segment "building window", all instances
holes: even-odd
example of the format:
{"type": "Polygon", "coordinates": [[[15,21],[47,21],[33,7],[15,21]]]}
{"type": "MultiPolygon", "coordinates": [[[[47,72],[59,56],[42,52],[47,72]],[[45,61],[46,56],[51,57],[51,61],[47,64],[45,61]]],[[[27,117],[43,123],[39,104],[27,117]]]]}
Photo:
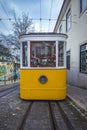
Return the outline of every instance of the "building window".
{"type": "Polygon", "coordinates": [[[66,65],[68,70],[70,70],[70,51],[67,51],[66,54],[66,65]]]}
{"type": "Polygon", "coordinates": [[[62,24],[59,28],[59,33],[62,33],[62,24]]]}
{"type": "Polygon", "coordinates": [[[85,44],[80,46],[80,72],[85,73],[87,73],[87,43],[85,44]]]}
{"type": "Polygon", "coordinates": [[[87,0],[80,0],[80,13],[84,12],[87,7],[87,0]]]}
{"type": "Polygon", "coordinates": [[[59,42],[58,47],[58,66],[64,66],[64,43],[63,42],[59,42]]]}
{"type": "Polygon", "coordinates": [[[71,10],[69,9],[66,15],[66,31],[68,31],[70,29],[71,25],[71,10]]]}
{"type": "Polygon", "coordinates": [[[27,42],[23,42],[22,45],[22,57],[23,61],[22,65],[25,67],[29,66],[28,65],[28,46],[27,42]]]}

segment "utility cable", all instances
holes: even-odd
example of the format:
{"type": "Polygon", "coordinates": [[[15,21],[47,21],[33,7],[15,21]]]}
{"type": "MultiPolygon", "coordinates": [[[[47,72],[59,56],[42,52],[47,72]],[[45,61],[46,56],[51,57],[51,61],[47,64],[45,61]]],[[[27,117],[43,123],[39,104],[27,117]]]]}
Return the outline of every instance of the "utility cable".
{"type": "Polygon", "coordinates": [[[41,28],[42,28],[41,23],[42,25],[41,20],[42,20],[41,17],[41,0],[40,0],[40,33],[42,29],[41,28]]]}
{"type": "Polygon", "coordinates": [[[51,4],[50,13],[49,21],[48,30],[49,33],[50,27],[51,17],[52,13],[53,1],[54,0],[51,0],[51,4]]]}

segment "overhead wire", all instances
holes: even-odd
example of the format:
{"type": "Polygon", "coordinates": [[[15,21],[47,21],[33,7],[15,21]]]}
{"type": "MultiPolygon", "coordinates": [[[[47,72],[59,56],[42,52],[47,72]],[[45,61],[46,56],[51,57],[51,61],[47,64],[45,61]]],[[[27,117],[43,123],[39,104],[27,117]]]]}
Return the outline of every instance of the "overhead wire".
{"type": "Polygon", "coordinates": [[[41,19],[42,21],[41,16],[41,0],[40,0],[40,33],[42,31],[41,27],[42,29],[42,25],[41,24],[42,24],[41,19]]]}
{"type": "MultiPolygon", "coordinates": [[[[31,20],[40,20],[40,29],[39,29],[41,33],[42,29],[42,20],[45,20],[49,21],[48,32],[50,28],[50,21],[52,20],[56,20],[58,19],[53,19],[51,18],[52,12],[53,0],[51,2],[50,15],[49,19],[45,18],[47,19],[44,18],[44,19],[41,17],[41,0],[40,1],[40,19],[31,18],[31,20]]],[[[0,16],[0,21],[7,20],[11,22],[11,24],[13,20],[16,20],[14,19],[9,17],[7,12],[4,6],[1,2],[0,0],[0,3],[2,7],[2,9],[3,9],[5,13],[8,18],[1,18],[0,16]]],[[[4,3],[4,0],[3,1],[4,3]]]]}
{"type": "MultiPolygon", "coordinates": [[[[0,0],[0,4],[4,12],[8,18],[12,25],[11,19],[10,19],[8,14],[2,2],[0,0]]],[[[9,30],[4,22],[3,23],[1,16],[0,18],[0,22],[2,22],[2,23],[9,33],[10,33],[9,30]]],[[[4,0],[3,1],[4,3],[4,0]]]]}
{"type": "Polygon", "coordinates": [[[50,25],[52,13],[53,1],[54,0],[51,0],[51,4],[50,13],[49,20],[48,31],[48,33],[50,29],[50,25]]]}
{"type": "Polygon", "coordinates": [[[4,7],[4,6],[0,0],[0,2],[1,6],[7,16],[8,17],[9,17],[7,12],[5,8],[4,7]]]}
{"type": "Polygon", "coordinates": [[[4,0],[3,1],[4,5],[1,3],[2,5],[2,7],[9,20],[11,23],[12,24],[13,24],[11,20],[11,17],[10,19],[7,11],[5,7],[4,6],[6,4],[4,0]]]}
{"type": "MultiPolygon", "coordinates": [[[[12,17],[8,18],[1,18],[0,16],[0,20],[9,20],[14,21],[16,19],[10,18],[12,17]]],[[[29,18],[32,20],[40,20],[39,18],[29,18]]],[[[49,20],[50,19],[45,18],[41,18],[41,20],[49,20]]],[[[52,19],[51,17],[51,20],[55,20],[54,21],[58,19],[52,19]]],[[[22,18],[19,20],[24,20],[22,18]]]]}
{"type": "MultiPolygon", "coordinates": [[[[11,18],[1,18],[0,16],[0,21],[8,20],[15,21],[15,19],[11,18]]],[[[33,21],[38,21],[36,20],[40,21],[40,19],[39,18],[35,19],[37,18],[29,18],[33,21]]],[[[47,20],[48,21],[50,20],[46,18],[45,20],[45,18],[41,18],[42,21],[46,20],[45,21],[47,20]]],[[[76,25],[77,22],[71,20],[70,22],[75,23],[76,25]]],[[[55,21],[58,19],[52,19],[51,17],[51,21],[55,21]]],[[[63,19],[64,20],[59,20],[57,21],[61,21],[65,22],[67,21],[63,19]]],[[[19,20],[24,20],[22,19],[21,19],[19,20]]],[[[17,18],[16,20],[18,20],[17,18]]]]}
{"type": "MultiPolygon", "coordinates": [[[[50,11],[49,18],[42,18],[42,14],[41,9],[42,11],[42,7],[41,4],[42,6],[42,1],[41,0],[39,1],[40,3],[39,7],[40,5],[40,18],[29,18],[33,21],[36,21],[34,20],[38,21],[37,20],[40,21],[39,30],[41,33],[42,29],[42,21],[46,20],[46,21],[50,22],[48,24],[48,33],[50,30],[51,21],[56,21],[57,19],[52,18],[53,4],[53,0],[51,0],[50,9],[50,11]]],[[[5,23],[2,21],[5,21],[6,20],[11,22],[11,24],[14,20],[15,22],[15,19],[10,17],[9,16],[7,11],[2,2],[0,0],[0,4],[7,17],[8,18],[4,18],[0,17],[0,23],[1,21],[4,26],[5,24],[5,28],[9,31],[9,29],[7,29],[7,27],[5,23]]],[[[71,22],[76,24],[76,22],[75,21],[71,21],[71,22]]],[[[67,20],[61,20],[59,21],[64,21],[64,22],[67,20]]],[[[5,4],[4,0],[3,0],[4,4],[5,4]]],[[[21,20],[22,20],[22,19],[21,18],[21,20]]]]}

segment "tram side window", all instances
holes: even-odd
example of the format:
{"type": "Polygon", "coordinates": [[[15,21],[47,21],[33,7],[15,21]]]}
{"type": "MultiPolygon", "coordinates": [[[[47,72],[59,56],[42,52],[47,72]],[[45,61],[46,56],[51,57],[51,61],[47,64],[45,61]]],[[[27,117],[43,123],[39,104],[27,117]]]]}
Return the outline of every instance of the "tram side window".
{"type": "Polygon", "coordinates": [[[22,45],[22,65],[25,67],[29,66],[28,65],[28,47],[27,42],[23,42],[22,45]]]}
{"type": "Polygon", "coordinates": [[[58,47],[58,66],[61,66],[59,67],[64,66],[64,43],[63,42],[59,42],[58,47]]]}
{"type": "Polygon", "coordinates": [[[55,46],[55,42],[49,41],[50,42],[46,41],[42,42],[43,41],[39,42],[32,42],[31,45],[31,67],[56,67],[56,57],[55,46]]]}

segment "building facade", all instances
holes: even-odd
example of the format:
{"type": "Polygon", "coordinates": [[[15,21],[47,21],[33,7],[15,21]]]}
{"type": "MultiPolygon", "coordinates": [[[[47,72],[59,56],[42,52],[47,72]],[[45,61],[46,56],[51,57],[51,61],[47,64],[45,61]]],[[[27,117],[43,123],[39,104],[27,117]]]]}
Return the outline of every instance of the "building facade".
{"type": "Polygon", "coordinates": [[[66,60],[67,66],[67,82],[70,84],[82,87],[87,88],[87,0],[64,0],[60,13],[55,26],[54,31],[54,32],[63,33],[67,34],[68,35],[67,42],[67,49],[66,56],[67,62],[66,60]]]}
{"type": "Polygon", "coordinates": [[[18,77],[19,79],[19,73],[20,63],[19,59],[18,61],[17,58],[9,53],[9,49],[3,45],[0,44],[0,81],[3,82],[1,81],[13,80],[14,75],[16,74],[18,77]]]}

